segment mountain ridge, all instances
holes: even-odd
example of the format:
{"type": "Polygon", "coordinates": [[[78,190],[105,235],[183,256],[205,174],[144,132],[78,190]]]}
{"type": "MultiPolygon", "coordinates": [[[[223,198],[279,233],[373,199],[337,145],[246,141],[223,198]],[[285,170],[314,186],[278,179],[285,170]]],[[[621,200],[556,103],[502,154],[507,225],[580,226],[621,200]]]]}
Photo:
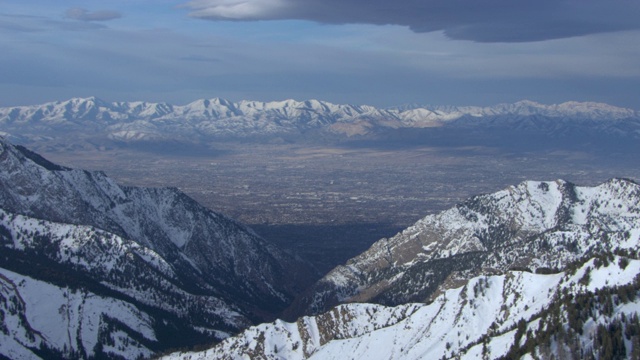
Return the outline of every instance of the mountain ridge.
{"type": "Polygon", "coordinates": [[[199,115],[204,118],[215,119],[245,115],[250,115],[263,111],[270,111],[285,116],[300,115],[291,111],[312,111],[317,113],[342,112],[344,117],[377,113],[401,117],[405,111],[420,109],[429,111],[431,119],[448,120],[465,115],[470,115],[476,117],[492,115],[530,115],[534,114],[541,115],[566,116],[577,115],[615,119],[638,117],[637,110],[610,105],[605,103],[569,101],[557,104],[547,105],[525,99],[514,103],[503,103],[492,106],[413,105],[379,108],[368,105],[336,104],[330,102],[313,99],[299,101],[291,99],[279,101],[261,101],[243,100],[235,102],[220,98],[202,99],[195,100],[184,105],[175,105],[164,102],[129,101],[107,102],[95,97],[73,98],[63,101],[55,101],[37,105],[31,105],[0,107],[0,121],[24,121],[32,117],[37,120],[46,119],[52,121],[57,118],[78,119],[95,116],[96,111],[110,116],[102,115],[97,117],[116,120],[125,118],[156,119],[174,113],[188,119],[194,115],[199,115]],[[118,112],[123,116],[112,116],[118,112]]]}
{"type": "Polygon", "coordinates": [[[483,275],[469,279],[466,285],[448,289],[428,303],[411,303],[391,307],[362,303],[342,304],[320,315],[302,317],[295,322],[289,323],[280,320],[252,327],[208,350],[197,352],[177,352],[161,358],[168,360],[186,360],[242,358],[263,359],[277,358],[298,359],[339,359],[354,358],[381,359],[434,359],[438,358],[475,359],[552,358],[580,358],[615,353],[621,358],[634,358],[640,351],[638,312],[640,308],[640,300],[637,295],[640,288],[640,260],[608,255],[578,262],[573,268],[553,274],[534,274],[526,271],[510,270],[502,274],[483,275]],[[607,341],[598,340],[603,338],[616,343],[615,350],[607,341]]]}
{"type": "Polygon", "coordinates": [[[634,237],[635,225],[640,219],[640,185],[630,180],[612,179],[596,187],[580,187],[562,180],[547,182],[527,181],[495,193],[476,196],[446,211],[425,217],[392,238],[379,240],[366,251],[334,269],[294,302],[290,310],[291,315],[316,314],[340,303],[349,302],[370,302],[393,305],[414,301],[428,301],[445,282],[456,284],[487,269],[504,271],[510,268],[547,269],[560,269],[588,253],[622,250],[634,243],[627,239],[634,237]]]}
{"type": "Polygon", "coordinates": [[[15,146],[0,138],[0,262],[0,270],[12,291],[0,296],[7,305],[0,313],[13,316],[8,328],[24,333],[26,337],[10,346],[10,351],[42,353],[44,357],[84,357],[110,354],[126,357],[148,356],[171,347],[179,347],[222,339],[255,322],[273,318],[284,309],[312,273],[306,265],[234,220],[205,208],[175,188],[141,188],[118,185],[103,173],[72,169],[56,165],[24,147],[15,146]],[[48,340],[54,328],[43,329],[39,316],[53,310],[36,292],[40,287],[60,301],[57,306],[72,313],[75,328],[93,329],[87,334],[78,329],[78,335],[52,342],[48,340]],[[97,299],[90,316],[78,318],[88,298],[97,299]],[[122,312],[140,314],[126,321],[121,318],[122,312]],[[82,294],[69,304],[63,302],[72,294],[82,294]],[[141,326],[148,330],[142,332],[132,329],[141,326]],[[29,284],[27,288],[20,288],[22,283],[29,284]],[[27,300],[28,306],[19,305],[27,300]]]}
{"type": "Polygon", "coordinates": [[[546,134],[558,133],[558,127],[570,127],[562,133],[567,134],[585,127],[593,134],[617,136],[640,137],[640,112],[602,103],[584,102],[568,102],[552,105],[545,105],[526,100],[511,104],[501,104],[489,107],[467,106],[412,106],[381,109],[366,105],[335,104],[317,100],[296,101],[290,100],[264,102],[243,100],[234,102],[218,98],[200,99],[184,105],[144,102],[106,102],[94,97],[79,98],[36,105],[0,108],[0,132],[26,140],[66,138],[72,134],[78,138],[100,139],[115,142],[151,142],[155,141],[204,142],[213,139],[240,139],[283,136],[312,139],[384,139],[401,129],[452,129],[458,132],[468,127],[493,128],[521,131],[534,131],[546,134]],[[518,124],[523,119],[529,120],[529,128],[524,128],[518,124]]]}

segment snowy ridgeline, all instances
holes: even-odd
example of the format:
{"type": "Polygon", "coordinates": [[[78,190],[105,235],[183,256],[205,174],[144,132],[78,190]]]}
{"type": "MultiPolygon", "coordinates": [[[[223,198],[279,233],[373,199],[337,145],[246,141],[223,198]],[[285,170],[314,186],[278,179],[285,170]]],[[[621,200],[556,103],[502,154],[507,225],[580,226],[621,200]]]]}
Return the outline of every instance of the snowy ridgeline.
{"type": "MultiPolygon", "coordinates": [[[[455,122],[460,119],[468,119],[464,126],[476,124],[474,118],[517,119],[517,123],[505,122],[510,126],[522,126],[522,117],[530,117],[585,121],[603,121],[615,126],[613,120],[632,119],[638,120],[640,116],[637,111],[611,106],[606,104],[570,102],[554,105],[545,105],[529,101],[485,107],[468,106],[464,107],[415,105],[386,109],[380,109],[370,106],[334,104],[318,100],[298,101],[291,100],[268,102],[246,101],[232,102],[222,99],[203,99],[181,106],[164,103],[132,102],[119,102],[109,103],[93,97],[28,106],[0,108],[0,130],[18,136],[26,134],[50,136],[52,131],[82,131],[89,136],[99,132],[114,140],[127,141],[156,140],[171,136],[178,138],[197,135],[249,136],[275,134],[298,133],[303,129],[326,129],[330,132],[345,135],[364,135],[368,128],[378,127],[387,129],[432,127],[455,122]],[[42,133],[43,129],[50,133],[42,133]]],[[[554,121],[543,126],[557,126],[560,122],[554,121]]]]}
{"type": "Polygon", "coordinates": [[[397,118],[409,121],[444,120],[451,120],[466,116],[481,117],[501,115],[518,115],[522,116],[535,115],[557,117],[570,117],[586,119],[624,119],[638,116],[638,112],[631,109],[621,108],[602,103],[586,102],[566,102],[561,104],[547,105],[525,100],[510,104],[501,104],[491,107],[410,105],[386,109],[381,109],[365,105],[339,104],[316,100],[299,101],[291,100],[264,102],[246,100],[234,102],[218,98],[197,100],[185,105],[174,105],[166,103],[132,102],[117,102],[109,103],[94,97],[87,98],[75,98],[65,101],[53,102],[37,105],[0,108],[0,122],[19,122],[34,121],[57,122],[91,118],[109,121],[127,121],[144,119],[170,120],[174,119],[197,120],[213,120],[238,117],[272,117],[294,119],[332,119],[337,120],[357,118],[363,116],[397,118]]]}
{"type": "Polygon", "coordinates": [[[640,186],[630,180],[613,179],[595,187],[581,187],[561,180],[549,182],[527,181],[498,192],[474,197],[448,210],[424,218],[392,238],[379,240],[366,251],[334,269],[314,285],[308,294],[297,299],[292,308],[310,314],[319,314],[338,304],[348,302],[372,302],[392,306],[412,302],[425,302],[444,289],[459,285],[474,276],[513,269],[525,269],[536,272],[559,272],[568,264],[592,255],[616,252],[637,253],[640,241],[640,186]]]}
{"type": "Polygon", "coordinates": [[[608,336],[618,340],[618,345],[611,350],[630,355],[640,352],[640,326],[637,315],[640,310],[639,281],[640,261],[611,255],[591,259],[564,272],[545,275],[519,271],[509,271],[501,275],[481,276],[473,278],[463,287],[448,290],[434,299],[431,304],[409,304],[392,307],[369,304],[353,304],[341,305],[322,315],[301,318],[295,324],[278,321],[253,327],[209,350],[201,352],[171,354],[162,359],[198,360],[203,359],[420,359],[458,358],[465,359],[496,359],[504,356],[547,357],[567,358],[573,354],[583,358],[603,350],[604,328],[608,334],[610,328],[618,326],[623,337],[615,338],[615,331],[608,336]]]}

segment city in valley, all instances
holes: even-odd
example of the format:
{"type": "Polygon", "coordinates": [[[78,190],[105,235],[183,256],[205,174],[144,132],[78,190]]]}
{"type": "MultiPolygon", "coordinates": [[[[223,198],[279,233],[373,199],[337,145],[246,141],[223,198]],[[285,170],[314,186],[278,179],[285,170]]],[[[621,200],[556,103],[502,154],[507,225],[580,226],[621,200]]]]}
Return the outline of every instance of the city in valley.
{"type": "Polygon", "coordinates": [[[582,185],[593,185],[613,177],[640,178],[640,172],[631,153],[599,154],[583,150],[514,150],[485,147],[429,147],[379,148],[225,142],[216,145],[217,151],[193,155],[172,155],[115,148],[108,150],[66,151],[58,149],[50,152],[40,150],[49,160],[71,167],[104,171],[120,183],[127,185],[162,187],[177,187],[205,206],[247,224],[259,234],[310,261],[323,273],[363,251],[380,238],[392,236],[422,217],[450,207],[470,196],[493,192],[525,180],[549,180],[562,179],[582,185]]]}

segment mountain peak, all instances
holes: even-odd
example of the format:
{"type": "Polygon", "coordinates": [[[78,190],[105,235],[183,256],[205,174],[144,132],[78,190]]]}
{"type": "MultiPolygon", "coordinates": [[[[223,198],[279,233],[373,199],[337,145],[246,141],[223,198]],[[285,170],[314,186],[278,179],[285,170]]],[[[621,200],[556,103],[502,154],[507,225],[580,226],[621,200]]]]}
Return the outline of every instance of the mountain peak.
{"type": "Polygon", "coordinates": [[[77,97],[64,101],[56,102],[61,105],[71,104],[75,106],[79,106],[83,105],[90,106],[103,107],[107,108],[112,105],[106,102],[101,99],[94,96],[88,97],[77,97]]]}
{"type": "Polygon", "coordinates": [[[542,104],[531,100],[524,99],[514,103],[514,105],[520,106],[524,106],[536,108],[544,107],[546,106],[542,104]]]}

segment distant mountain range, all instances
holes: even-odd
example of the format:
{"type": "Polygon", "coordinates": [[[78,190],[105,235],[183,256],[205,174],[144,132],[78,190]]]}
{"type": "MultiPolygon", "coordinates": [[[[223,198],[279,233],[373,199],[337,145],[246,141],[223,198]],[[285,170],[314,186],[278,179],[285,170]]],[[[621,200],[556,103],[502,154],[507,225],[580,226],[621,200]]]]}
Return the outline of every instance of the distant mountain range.
{"type": "Polygon", "coordinates": [[[171,348],[189,346],[222,339],[256,322],[272,319],[283,310],[310,280],[312,272],[301,262],[260,237],[248,228],[222,215],[208,210],[176,189],[170,188],[143,188],[120,186],[103,173],[69,169],[52,163],[26,148],[13,145],[0,138],[0,307],[0,354],[10,358],[31,358],[146,357],[171,348]]]}
{"type": "Polygon", "coordinates": [[[392,238],[379,240],[368,250],[334,269],[299,299],[295,312],[311,314],[291,323],[278,321],[253,327],[204,352],[173,353],[165,359],[283,358],[290,359],[507,359],[636,358],[640,353],[640,253],[640,185],[629,180],[614,179],[595,187],[581,187],[561,180],[549,182],[528,181],[493,194],[476,196],[447,211],[426,217],[392,238]]]}
{"type": "Polygon", "coordinates": [[[76,144],[83,140],[94,146],[111,146],[115,144],[146,144],[164,142],[203,145],[215,140],[260,139],[264,140],[334,142],[366,141],[403,142],[408,141],[436,145],[442,142],[484,141],[489,143],[499,141],[503,132],[558,138],[581,137],[628,139],[640,139],[640,112],[599,103],[568,102],[556,105],[544,105],[529,101],[486,107],[427,106],[411,105],[386,109],[379,109],[371,106],[339,105],[316,100],[300,101],[289,100],[274,102],[240,101],[235,103],[219,98],[200,100],[180,106],[163,103],[133,102],[107,102],[91,97],[29,106],[0,108],[0,132],[22,143],[52,141],[59,146],[64,146],[65,140],[75,139],[76,144]]]}

